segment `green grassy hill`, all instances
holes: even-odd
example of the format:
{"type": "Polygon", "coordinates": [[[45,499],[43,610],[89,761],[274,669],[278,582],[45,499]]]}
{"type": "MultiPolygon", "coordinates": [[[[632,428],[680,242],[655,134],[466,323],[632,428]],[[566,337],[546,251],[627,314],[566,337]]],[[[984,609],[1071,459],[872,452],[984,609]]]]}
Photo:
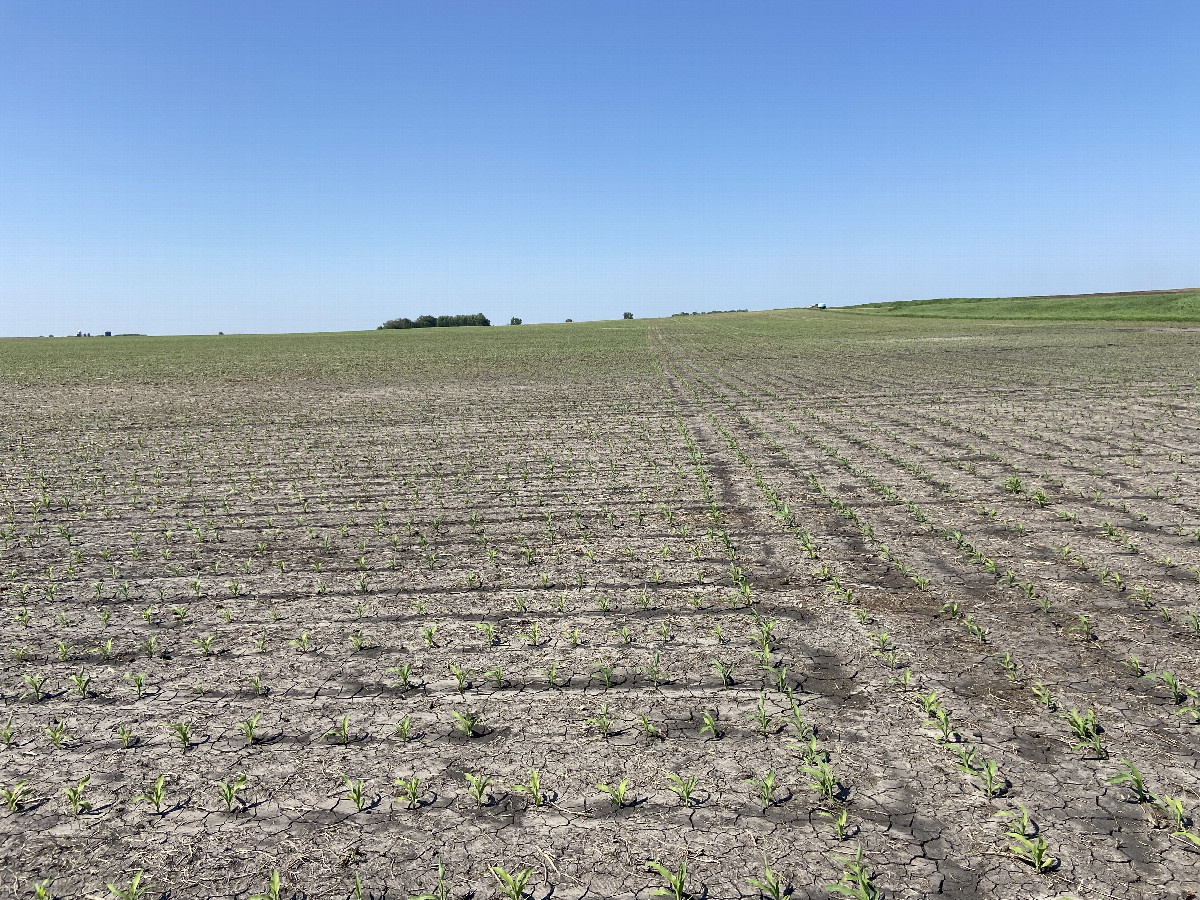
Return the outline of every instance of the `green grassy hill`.
{"type": "Polygon", "coordinates": [[[996,298],[947,298],[861,305],[842,309],[871,315],[965,319],[1015,320],[1200,322],[1200,288],[1152,292],[996,298]]]}

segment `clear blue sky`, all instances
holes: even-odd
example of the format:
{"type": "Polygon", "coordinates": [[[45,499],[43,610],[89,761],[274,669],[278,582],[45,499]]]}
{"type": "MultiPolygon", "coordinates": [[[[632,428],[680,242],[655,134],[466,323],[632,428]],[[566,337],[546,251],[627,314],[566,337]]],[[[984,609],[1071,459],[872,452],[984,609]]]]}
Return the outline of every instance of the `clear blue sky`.
{"type": "Polygon", "coordinates": [[[397,315],[483,311],[496,322],[600,318],[734,307],[757,308],[941,296],[1082,292],[1200,285],[1200,3],[1194,2],[729,2],[228,2],[0,2],[0,334],[339,330],[368,328],[397,315]]]}

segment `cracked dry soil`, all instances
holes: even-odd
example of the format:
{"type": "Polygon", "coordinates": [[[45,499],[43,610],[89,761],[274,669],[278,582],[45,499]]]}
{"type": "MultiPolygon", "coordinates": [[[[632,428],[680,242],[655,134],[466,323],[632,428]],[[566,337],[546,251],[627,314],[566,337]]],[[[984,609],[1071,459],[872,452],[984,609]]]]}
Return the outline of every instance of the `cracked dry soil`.
{"type": "Polygon", "coordinates": [[[453,338],[409,333],[345,336],[324,349],[288,337],[245,339],[235,354],[207,338],[129,353],[47,343],[0,367],[1,561],[0,891],[9,896],[110,897],[140,875],[145,898],[269,897],[272,871],[285,898],[438,896],[461,897],[499,896],[494,867],[528,875],[530,898],[647,897],[684,863],[683,894],[699,899],[771,896],[763,859],[788,895],[918,898],[1195,898],[1200,882],[1198,812],[1200,493],[1195,332],[1168,329],[871,322],[828,311],[561,329],[453,338]],[[200,374],[213,357],[226,361],[217,377],[200,374]]]}

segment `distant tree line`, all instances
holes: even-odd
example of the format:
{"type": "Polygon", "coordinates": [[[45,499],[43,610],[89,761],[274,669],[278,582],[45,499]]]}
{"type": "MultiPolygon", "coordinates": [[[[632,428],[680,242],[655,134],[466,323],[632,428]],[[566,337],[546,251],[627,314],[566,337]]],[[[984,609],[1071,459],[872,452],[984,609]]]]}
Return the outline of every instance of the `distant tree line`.
{"type": "Polygon", "coordinates": [[[404,317],[387,321],[376,329],[403,329],[437,327],[480,326],[490,326],[490,320],[480,312],[476,314],[432,316],[430,315],[421,315],[414,320],[404,317]]]}
{"type": "Polygon", "coordinates": [[[720,314],[729,313],[749,312],[747,309],[734,309],[732,310],[714,310],[706,312],[681,312],[673,314],[671,317],[720,314]]]}

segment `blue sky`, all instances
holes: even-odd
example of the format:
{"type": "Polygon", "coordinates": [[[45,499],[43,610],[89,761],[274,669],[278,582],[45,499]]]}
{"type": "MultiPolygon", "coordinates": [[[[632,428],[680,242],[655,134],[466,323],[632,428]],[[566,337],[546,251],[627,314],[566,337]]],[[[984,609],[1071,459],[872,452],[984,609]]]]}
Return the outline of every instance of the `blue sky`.
{"type": "Polygon", "coordinates": [[[1200,285],[1200,68],[1194,62],[1200,3],[849,2],[492,2],[484,3],[0,2],[0,334],[98,332],[190,333],[359,329],[402,315],[483,311],[496,322],[662,315],[682,310],[773,307],[929,297],[1128,290],[1200,285]]]}

